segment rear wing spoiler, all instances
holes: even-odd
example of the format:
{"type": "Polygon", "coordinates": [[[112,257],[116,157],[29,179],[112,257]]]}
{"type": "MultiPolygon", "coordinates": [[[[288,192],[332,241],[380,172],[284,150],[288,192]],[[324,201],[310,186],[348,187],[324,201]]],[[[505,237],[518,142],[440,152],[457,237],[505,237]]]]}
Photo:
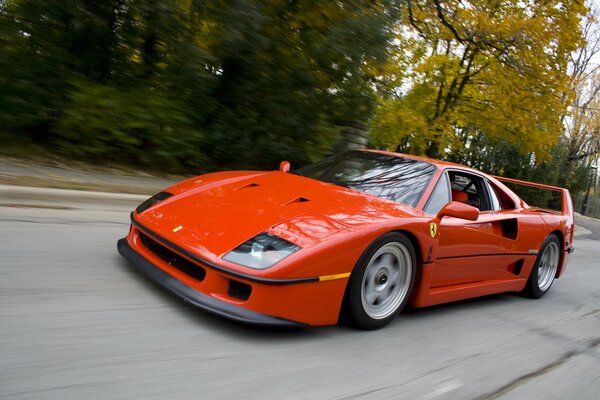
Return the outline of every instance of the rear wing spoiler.
{"type": "Polygon", "coordinates": [[[570,217],[573,218],[573,205],[571,196],[569,190],[564,188],[538,183],[497,176],[492,176],[496,179],[501,182],[503,182],[526,186],[555,191],[562,193],[562,209],[561,213],[570,217]]]}

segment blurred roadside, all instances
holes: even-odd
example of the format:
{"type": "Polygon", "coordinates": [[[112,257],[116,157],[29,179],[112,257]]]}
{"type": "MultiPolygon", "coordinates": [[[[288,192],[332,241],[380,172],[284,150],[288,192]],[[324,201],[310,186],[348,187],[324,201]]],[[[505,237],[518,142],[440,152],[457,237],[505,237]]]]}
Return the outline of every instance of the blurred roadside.
{"type": "Polygon", "coordinates": [[[94,167],[82,164],[67,165],[55,160],[24,160],[0,155],[0,185],[7,185],[90,191],[149,195],[157,192],[174,183],[186,178],[182,176],[154,176],[146,172],[129,169],[94,167]]]}
{"type": "Polygon", "coordinates": [[[576,222],[575,237],[578,238],[600,240],[600,219],[595,219],[590,217],[584,216],[578,213],[575,213],[575,224],[576,222]]]}

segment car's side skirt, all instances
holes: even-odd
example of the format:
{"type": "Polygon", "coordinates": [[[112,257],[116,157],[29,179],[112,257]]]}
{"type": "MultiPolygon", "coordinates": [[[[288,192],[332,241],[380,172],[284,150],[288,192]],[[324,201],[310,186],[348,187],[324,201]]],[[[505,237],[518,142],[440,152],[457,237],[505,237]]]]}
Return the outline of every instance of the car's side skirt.
{"type": "Polygon", "coordinates": [[[526,279],[512,279],[508,280],[491,280],[433,288],[423,295],[416,298],[412,305],[415,307],[424,307],[488,295],[509,292],[517,292],[522,290],[526,282],[526,279]]]}
{"type": "Polygon", "coordinates": [[[482,276],[470,280],[441,282],[433,278],[441,270],[448,270],[454,267],[434,262],[427,264],[422,264],[422,273],[419,286],[415,288],[410,303],[413,307],[423,307],[505,292],[520,292],[525,285],[535,261],[535,255],[514,254],[509,256],[498,264],[493,276],[482,276]],[[519,265],[517,271],[509,267],[519,265]]]}

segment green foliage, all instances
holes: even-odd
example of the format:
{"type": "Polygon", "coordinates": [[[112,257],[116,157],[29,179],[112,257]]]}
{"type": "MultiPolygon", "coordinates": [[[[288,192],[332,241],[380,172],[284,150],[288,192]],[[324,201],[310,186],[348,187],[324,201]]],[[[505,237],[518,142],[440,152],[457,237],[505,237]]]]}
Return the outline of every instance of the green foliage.
{"type": "Polygon", "coordinates": [[[70,70],[70,66],[75,58],[69,56],[66,46],[57,44],[65,41],[65,32],[69,30],[68,22],[72,19],[73,8],[58,1],[48,1],[35,4],[28,2],[3,2],[0,7],[0,126],[17,134],[33,135],[33,139],[42,139],[44,131],[56,120],[69,89],[68,85],[69,75],[76,73],[70,70]]]}
{"type": "Polygon", "coordinates": [[[194,127],[192,120],[182,113],[181,103],[151,89],[145,88],[128,91],[123,91],[107,85],[92,85],[85,83],[76,85],[77,89],[72,96],[70,103],[66,105],[62,115],[55,127],[56,144],[63,153],[76,158],[97,161],[116,161],[127,160],[132,163],[148,167],[176,170],[182,166],[191,166],[198,165],[203,161],[196,150],[202,137],[200,132],[194,127]]]}
{"type": "Polygon", "coordinates": [[[170,169],[191,165],[201,168],[271,168],[284,158],[296,164],[315,160],[326,154],[337,139],[341,126],[349,122],[364,122],[370,118],[374,109],[376,94],[371,83],[378,68],[386,60],[392,25],[397,17],[396,1],[344,2],[261,0],[239,1],[141,0],[73,1],[64,3],[57,0],[9,0],[0,4],[0,126],[16,135],[22,134],[68,156],[155,165],[170,169]]]}
{"type": "MultiPolygon", "coordinates": [[[[520,145],[501,139],[492,139],[481,133],[463,133],[460,137],[460,142],[451,147],[448,160],[466,165],[482,170],[491,174],[567,188],[574,194],[583,191],[587,186],[589,175],[585,166],[581,165],[574,165],[570,168],[566,168],[568,157],[568,144],[564,137],[560,139],[545,159],[541,161],[536,159],[535,152],[524,152],[520,145]]],[[[528,203],[532,205],[556,209],[560,207],[561,201],[555,192],[518,185],[508,185],[528,203]]]]}
{"type": "Polygon", "coordinates": [[[274,165],[283,154],[294,163],[306,163],[320,157],[327,152],[337,138],[338,126],[351,121],[362,121],[369,118],[373,110],[375,94],[369,84],[370,74],[366,67],[384,61],[390,35],[387,26],[393,20],[384,5],[378,2],[367,3],[350,1],[345,3],[314,1],[297,2],[277,1],[233,1],[215,5],[209,3],[197,11],[199,20],[212,22],[202,31],[204,47],[215,59],[214,67],[217,71],[215,112],[208,118],[210,129],[203,147],[210,158],[225,166],[235,165],[268,167],[274,165]]]}

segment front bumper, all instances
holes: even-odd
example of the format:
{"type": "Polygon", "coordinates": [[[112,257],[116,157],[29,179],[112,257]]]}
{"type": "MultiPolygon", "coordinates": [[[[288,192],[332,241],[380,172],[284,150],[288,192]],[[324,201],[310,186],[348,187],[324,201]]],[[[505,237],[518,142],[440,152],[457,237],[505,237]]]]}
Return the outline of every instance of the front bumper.
{"type": "Polygon", "coordinates": [[[197,307],[217,315],[222,316],[237,321],[254,325],[289,327],[304,327],[306,324],[278,317],[260,313],[222,301],[213,297],[206,295],[178,280],[161,269],[145,258],[133,249],[129,244],[126,237],[119,240],[117,245],[119,253],[130,262],[141,272],[149,278],[193,306],[197,307]]]}

